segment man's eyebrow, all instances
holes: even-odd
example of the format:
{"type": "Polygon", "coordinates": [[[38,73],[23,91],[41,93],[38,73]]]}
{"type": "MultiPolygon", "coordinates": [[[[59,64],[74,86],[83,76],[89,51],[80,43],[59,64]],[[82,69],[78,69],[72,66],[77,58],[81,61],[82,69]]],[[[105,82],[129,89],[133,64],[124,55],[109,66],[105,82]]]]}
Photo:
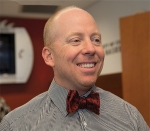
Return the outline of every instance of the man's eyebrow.
{"type": "MultiPolygon", "coordinates": [[[[69,37],[75,35],[79,36],[83,36],[84,34],[80,32],[73,32],[68,35],[69,37]]],[[[101,39],[101,34],[99,32],[95,32],[90,35],[92,36],[96,35],[99,36],[101,39]]]]}
{"type": "Polygon", "coordinates": [[[101,39],[101,34],[99,32],[95,32],[91,35],[94,36],[99,36],[101,39]]]}
{"type": "Polygon", "coordinates": [[[80,36],[84,35],[82,33],[78,32],[73,32],[68,35],[69,37],[75,35],[80,36]]]}

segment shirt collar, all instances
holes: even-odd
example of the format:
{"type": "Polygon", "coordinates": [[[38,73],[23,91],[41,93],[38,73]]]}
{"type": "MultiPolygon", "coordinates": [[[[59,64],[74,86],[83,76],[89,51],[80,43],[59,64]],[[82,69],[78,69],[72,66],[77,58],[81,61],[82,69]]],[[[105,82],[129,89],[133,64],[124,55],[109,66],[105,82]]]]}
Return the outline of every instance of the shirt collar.
{"type": "MultiPolygon", "coordinates": [[[[68,93],[68,90],[60,86],[56,83],[54,79],[52,80],[54,81],[52,81],[49,89],[48,92],[50,98],[58,109],[59,109],[62,114],[66,116],[68,113],[66,110],[66,101],[68,93]]],[[[92,90],[95,90],[95,86],[93,86],[87,93],[82,96],[87,97],[92,90]]]]}
{"type": "Polygon", "coordinates": [[[66,110],[66,100],[68,92],[68,90],[60,86],[56,83],[54,79],[53,80],[48,91],[49,96],[55,105],[56,107],[57,105],[57,107],[60,111],[60,112],[66,116],[68,113],[66,110]]]}

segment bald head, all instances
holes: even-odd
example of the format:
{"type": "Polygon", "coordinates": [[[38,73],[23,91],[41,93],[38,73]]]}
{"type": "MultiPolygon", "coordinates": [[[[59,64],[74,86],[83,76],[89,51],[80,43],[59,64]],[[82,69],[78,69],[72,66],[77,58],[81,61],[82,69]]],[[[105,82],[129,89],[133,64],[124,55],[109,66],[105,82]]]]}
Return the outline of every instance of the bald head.
{"type": "Polygon", "coordinates": [[[68,7],[62,10],[61,10],[52,16],[48,21],[45,26],[44,32],[45,46],[43,49],[42,54],[46,64],[52,67],[54,71],[54,75],[56,83],[67,89],[71,89],[75,90],[76,89],[81,94],[83,94],[93,86],[96,81],[96,80],[99,75],[103,65],[104,54],[101,42],[101,35],[98,28],[96,23],[92,16],[87,12],[79,8],[75,7],[68,7]],[[89,67],[90,64],[90,69],[89,67]]]}
{"type": "MultiPolygon", "coordinates": [[[[65,8],[64,8],[60,10],[51,16],[46,23],[44,29],[44,35],[43,33],[44,41],[44,45],[46,46],[50,46],[55,40],[55,39],[58,34],[58,32],[61,26],[62,26],[64,25],[60,25],[61,17],[66,18],[64,19],[69,19],[72,15],[75,19],[75,17],[78,17],[80,16],[80,13],[78,13],[78,16],[77,15],[77,13],[72,13],[78,11],[83,12],[86,14],[91,16],[92,17],[89,13],[82,9],[74,6],[70,6],[65,8]],[[69,13],[70,11],[71,13],[69,13]],[[67,18],[66,16],[67,14],[67,18]]],[[[65,24],[65,23],[66,22],[62,23],[65,24]]]]}

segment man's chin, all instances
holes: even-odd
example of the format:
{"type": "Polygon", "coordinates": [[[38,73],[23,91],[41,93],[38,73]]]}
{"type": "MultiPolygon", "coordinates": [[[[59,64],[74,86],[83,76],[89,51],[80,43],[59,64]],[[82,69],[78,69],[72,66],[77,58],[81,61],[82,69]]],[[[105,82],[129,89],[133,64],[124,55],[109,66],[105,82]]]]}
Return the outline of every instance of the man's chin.
{"type": "Polygon", "coordinates": [[[92,81],[86,81],[82,82],[82,86],[86,88],[90,88],[95,84],[96,80],[92,81]]]}

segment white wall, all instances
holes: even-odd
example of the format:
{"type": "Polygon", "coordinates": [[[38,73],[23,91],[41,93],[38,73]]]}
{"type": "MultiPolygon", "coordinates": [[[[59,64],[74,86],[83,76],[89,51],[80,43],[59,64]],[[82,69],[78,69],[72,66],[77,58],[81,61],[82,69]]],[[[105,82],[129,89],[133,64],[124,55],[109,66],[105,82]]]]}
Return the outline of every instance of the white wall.
{"type": "Polygon", "coordinates": [[[103,70],[101,74],[103,75],[106,74],[121,73],[122,71],[121,52],[119,51],[114,53],[113,51],[114,47],[115,49],[119,49],[121,42],[117,43],[118,40],[120,40],[119,18],[123,17],[136,14],[137,13],[145,12],[146,11],[150,11],[150,0],[138,0],[126,1],[112,0],[108,1],[104,0],[97,3],[96,3],[87,9],[87,10],[95,19],[97,23],[99,28],[102,35],[102,40],[103,46],[105,46],[106,47],[105,50],[106,52],[106,49],[110,51],[110,49],[113,53],[110,54],[105,56],[105,61],[103,70]]]}

